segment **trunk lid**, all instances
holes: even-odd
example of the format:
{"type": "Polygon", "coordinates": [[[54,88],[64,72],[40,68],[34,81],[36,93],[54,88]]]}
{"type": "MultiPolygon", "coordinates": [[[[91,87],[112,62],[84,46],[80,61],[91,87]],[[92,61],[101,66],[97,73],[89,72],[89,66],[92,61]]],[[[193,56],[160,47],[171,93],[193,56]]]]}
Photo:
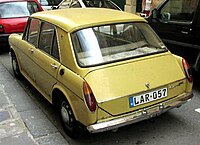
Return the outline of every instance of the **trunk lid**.
{"type": "Polygon", "coordinates": [[[127,63],[115,65],[91,71],[85,78],[91,88],[98,103],[98,106],[113,116],[136,110],[148,105],[152,105],[161,101],[177,95],[185,91],[185,76],[180,66],[173,55],[169,53],[164,53],[166,54],[161,54],[134,59],[134,60],[127,63]],[[167,96],[161,99],[157,100],[147,103],[132,107],[130,107],[130,97],[139,95],[151,92],[156,91],[163,88],[167,88],[167,96]],[[170,85],[173,86],[180,86],[170,89],[170,85]]]}

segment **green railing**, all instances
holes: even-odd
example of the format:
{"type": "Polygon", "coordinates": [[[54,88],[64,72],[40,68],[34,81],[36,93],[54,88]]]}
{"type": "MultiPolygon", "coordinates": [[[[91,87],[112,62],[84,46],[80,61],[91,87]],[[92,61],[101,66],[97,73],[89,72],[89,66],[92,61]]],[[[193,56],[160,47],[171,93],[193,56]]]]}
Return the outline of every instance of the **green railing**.
{"type": "Polygon", "coordinates": [[[126,0],[111,0],[118,5],[123,11],[124,9],[124,5],[126,4],[126,0]]]}

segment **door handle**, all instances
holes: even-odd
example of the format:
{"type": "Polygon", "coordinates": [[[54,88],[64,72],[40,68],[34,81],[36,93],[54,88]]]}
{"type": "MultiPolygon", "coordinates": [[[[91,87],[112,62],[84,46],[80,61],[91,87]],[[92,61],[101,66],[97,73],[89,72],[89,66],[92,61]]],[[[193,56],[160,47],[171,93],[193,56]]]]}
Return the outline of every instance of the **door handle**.
{"type": "Polygon", "coordinates": [[[35,51],[31,48],[27,49],[32,53],[35,51]]]}
{"type": "Polygon", "coordinates": [[[53,64],[51,64],[51,66],[53,69],[57,69],[59,67],[57,65],[53,64]]]}
{"type": "Polygon", "coordinates": [[[181,31],[182,34],[188,34],[190,32],[185,31],[181,31]]]}
{"type": "Polygon", "coordinates": [[[181,31],[182,34],[190,34],[188,33],[192,31],[192,29],[191,28],[183,27],[181,31]]]}

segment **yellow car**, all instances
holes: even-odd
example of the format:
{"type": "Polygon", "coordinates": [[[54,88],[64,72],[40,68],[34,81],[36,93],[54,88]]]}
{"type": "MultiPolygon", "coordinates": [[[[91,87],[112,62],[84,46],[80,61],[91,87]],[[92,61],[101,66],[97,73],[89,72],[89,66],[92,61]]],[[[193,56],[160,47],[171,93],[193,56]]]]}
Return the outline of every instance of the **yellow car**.
{"type": "Polygon", "coordinates": [[[184,59],[178,56],[171,54],[163,43],[143,18],[130,13],[107,9],[91,8],[83,9],[75,8],[41,12],[33,14],[29,19],[23,35],[14,34],[10,35],[9,40],[11,49],[12,65],[15,76],[19,78],[23,75],[48,101],[58,107],[64,129],[69,136],[76,137],[85,129],[91,133],[95,133],[114,129],[159,115],[174,107],[178,107],[190,100],[193,96],[192,90],[193,80],[190,67],[184,59]]]}

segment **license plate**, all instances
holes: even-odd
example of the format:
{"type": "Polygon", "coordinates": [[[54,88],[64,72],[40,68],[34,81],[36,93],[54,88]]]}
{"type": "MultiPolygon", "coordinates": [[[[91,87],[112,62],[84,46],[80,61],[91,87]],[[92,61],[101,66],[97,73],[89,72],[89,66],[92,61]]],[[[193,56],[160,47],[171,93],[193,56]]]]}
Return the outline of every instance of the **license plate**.
{"type": "Polygon", "coordinates": [[[151,102],[157,100],[167,97],[168,91],[167,93],[167,88],[164,88],[157,90],[143,94],[136,96],[131,96],[129,99],[129,103],[130,107],[134,107],[139,105],[151,102]]]}

